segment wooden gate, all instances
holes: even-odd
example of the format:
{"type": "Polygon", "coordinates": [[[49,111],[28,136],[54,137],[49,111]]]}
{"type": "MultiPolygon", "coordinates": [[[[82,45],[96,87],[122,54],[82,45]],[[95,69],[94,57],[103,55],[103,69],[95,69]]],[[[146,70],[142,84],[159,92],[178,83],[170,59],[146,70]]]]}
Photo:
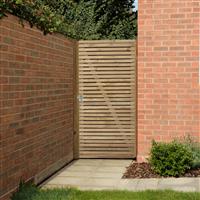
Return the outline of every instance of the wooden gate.
{"type": "Polygon", "coordinates": [[[101,41],[80,41],[78,45],[79,52],[78,67],[79,92],[78,90],[79,108],[79,158],[134,158],[136,155],[136,42],[132,40],[101,41]]]}

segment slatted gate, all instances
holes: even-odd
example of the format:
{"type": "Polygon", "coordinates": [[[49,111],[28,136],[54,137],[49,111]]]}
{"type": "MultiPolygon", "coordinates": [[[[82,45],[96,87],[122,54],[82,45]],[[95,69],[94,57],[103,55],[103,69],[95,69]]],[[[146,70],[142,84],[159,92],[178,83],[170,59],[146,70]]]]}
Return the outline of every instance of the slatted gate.
{"type": "Polygon", "coordinates": [[[78,49],[79,49],[79,68],[78,72],[79,88],[78,94],[79,100],[79,158],[134,158],[136,155],[136,42],[133,40],[129,40],[101,41],[80,41],[78,49]]]}

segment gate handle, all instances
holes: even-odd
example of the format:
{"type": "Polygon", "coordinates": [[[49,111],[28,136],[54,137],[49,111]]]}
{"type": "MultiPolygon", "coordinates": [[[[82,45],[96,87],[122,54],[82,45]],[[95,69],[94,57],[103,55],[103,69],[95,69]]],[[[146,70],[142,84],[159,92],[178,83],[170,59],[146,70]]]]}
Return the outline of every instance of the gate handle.
{"type": "Polygon", "coordinates": [[[77,100],[78,98],[79,102],[83,102],[84,101],[84,97],[82,95],[78,95],[77,100]]]}

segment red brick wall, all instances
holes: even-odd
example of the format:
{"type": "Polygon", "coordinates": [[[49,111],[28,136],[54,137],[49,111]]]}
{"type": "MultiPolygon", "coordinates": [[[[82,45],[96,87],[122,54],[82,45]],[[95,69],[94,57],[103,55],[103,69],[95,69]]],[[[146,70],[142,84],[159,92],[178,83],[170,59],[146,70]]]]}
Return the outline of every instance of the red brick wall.
{"type": "Polygon", "coordinates": [[[141,161],[148,155],[152,139],[159,141],[170,141],[172,138],[185,136],[189,134],[199,140],[200,136],[200,101],[199,68],[199,40],[200,34],[199,30],[200,18],[200,0],[161,0],[157,1],[149,0],[139,0],[138,43],[138,160],[141,161]]]}
{"type": "Polygon", "coordinates": [[[74,62],[75,42],[68,40],[60,35],[50,35],[44,36],[43,33],[36,29],[31,29],[26,23],[24,28],[20,25],[17,18],[13,16],[0,20],[0,154],[0,159],[1,163],[0,167],[0,197],[13,190],[19,183],[20,179],[27,180],[35,176],[35,181],[38,182],[49,175],[56,170],[73,159],[73,86],[74,62]]]}

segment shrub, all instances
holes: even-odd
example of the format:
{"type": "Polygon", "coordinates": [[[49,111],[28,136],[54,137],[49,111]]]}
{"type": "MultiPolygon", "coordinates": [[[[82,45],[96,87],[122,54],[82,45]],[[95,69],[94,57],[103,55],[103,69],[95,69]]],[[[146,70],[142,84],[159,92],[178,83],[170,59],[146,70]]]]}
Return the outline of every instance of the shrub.
{"type": "Polygon", "coordinates": [[[200,145],[198,144],[193,144],[192,148],[191,146],[192,150],[192,151],[194,159],[192,165],[192,167],[193,169],[200,168],[200,145]]]}
{"type": "Polygon", "coordinates": [[[155,172],[163,176],[172,176],[177,177],[184,174],[187,170],[191,168],[193,160],[193,155],[191,150],[187,145],[174,141],[170,143],[158,143],[154,141],[153,142],[149,161],[151,165],[155,172]]]}
{"type": "Polygon", "coordinates": [[[200,168],[200,143],[196,142],[195,142],[190,136],[186,138],[184,142],[188,147],[189,148],[191,149],[193,155],[193,159],[192,166],[193,169],[200,168]]]}

